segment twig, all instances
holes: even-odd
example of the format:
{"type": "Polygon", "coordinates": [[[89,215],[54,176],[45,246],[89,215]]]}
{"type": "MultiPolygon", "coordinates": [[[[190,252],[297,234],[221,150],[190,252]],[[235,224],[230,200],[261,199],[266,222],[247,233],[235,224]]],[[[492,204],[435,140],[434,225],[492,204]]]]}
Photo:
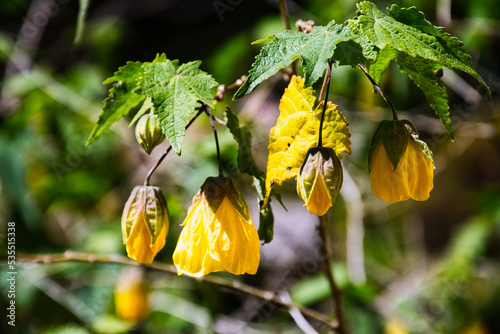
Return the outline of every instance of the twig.
{"type": "MultiPolygon", "coordinates": [[[[152,175],[162,162],[168,154],[171,151],[172,147],[170,144],[169,146],[159,159],[152,168],[151,168],[146,177],[144,183],[145,186],[149,186],[150,182],[150,179],[152,175]]],[[[193,123],[200,114],[204,112],[204,110],[200,110],[189,122],[186,126],[185,129],[187,130],[193,123]]]]}
{"type": "Polygon", "coordinates": [[[451,0],[437,0],[436,17],[439,25],[446,27],[448,31],[450,31],[451,23],[452,23],[451,16],[451,0]]]}
{"type": "Polygon", "coordinates": [[[286,2],[286,0],[278,0],[279,9],[280,13],[281,16],[286,29],[289,30],[291,30],[291,26],[290,21],[289,14],[286,2]]]}
{"type": "MultiPolygon", "coordinates": [[[[3,78],[5,80],[16,73],[19,72],[27,77],[34,63],[33,58],[39,47],[40,42],[47,25],[50,19],[57,7],[54,0],[49,0],[44,2],[33,0],[30,4],[27,14],[23,21],[15,42],[12,46],[12,52],[8,55],[8,59],[6,63],[3,78]]],[[[14,108],[4,87],[0,91],[0,115],[5,114],[5,116],[11,113],[14,108]]]]}
{"type": "Polygon", "coordinates": [[[332,271],[332,256],[330,246],[331,244],[328,229],[326,215],[319,216],[319,226],[320,234],[323,244],[325,257],[322,263],[322,268],[326,275],[330,285],[332,291],[332,295],[334,303],[334,308],[336,316],[338,320],[338,332],[341,334],[348,334],[344,316],[344,312],[342,302],[342,291],[338,287],[335,281],[332,271]]]}
{"type": "Polygon", "coordinates": [[[360,68],[370,81],[374,87],[381,96],[390,107],[392,111],[394,121],[398,119],[397,114],[395,108],[393,104],[376,83],[374,80],[367,71],[362,64],[358,64],[359,69],[360,68]]]}
{"type": "MultiPolygon", "coordinates": [[[[238,281],[216,276],[205,276],[198,278],[187,276],[183,277],[224,287],[236,291],[242,292],[276,304],[288,310],[293,309],[298,309],[301,313],[334,329],[338,327],[338,322],[322,313],[299,305],[292,301],[283,300],[274,292],[257,288],[238,281]]],[[[49,264],[53,263],[68,262],[105,263],[111,264],[134,265],[139,266],[140,264],[123,256],[117,255],[104,255],[67,251],[64,253],[40,255],[42,254],[33,255],[29,254],[17,254],[17,258],[19,262],[25,262],[49,264]]],[[[149,265],[141,265],[153,269],[177,275],[177,271],[174,265],[156,262],[149,265]]]]}
{"type": "Polygon", "coordinates": [[[224,96],[227,92],[238,89],[245,82],[247,78],[244,74],[232,84],[228,86],[223,85],[219,85],[216,96],[215,95],[214,100],[221,102],[224,98],[224,96]]]}
{"type": "MultiPolygon", "coordinates": [[[[294,307],[291,307],[288,311],[289,313],[292,317],[299,328],[306,334],[319,334],[304,317],[298,308],[294,307]]],[[[280,297],[283,302],[290,303],[292,302],[291,298],[288,292],[284,291],[280,293],[280,297]]]]}

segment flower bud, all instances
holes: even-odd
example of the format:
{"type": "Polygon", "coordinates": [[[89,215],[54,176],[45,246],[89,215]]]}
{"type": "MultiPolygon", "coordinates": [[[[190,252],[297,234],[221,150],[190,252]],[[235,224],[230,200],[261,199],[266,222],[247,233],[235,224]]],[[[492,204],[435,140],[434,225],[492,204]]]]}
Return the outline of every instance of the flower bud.
{"type": "Polygon", "coordinates": [[[135,129],[135,133],[137,141],[144,149],[149,155],[155,147],[162,143],[165,138],[165,135],[162,130],[159,123],[158,115],[150,113],[141,117],[138,122],[135,129]]]}
{"type": "Polygon", "coordinates": [[[154,186],[136,186],[133,190],[124,208],[122,219],[122,227],[123,241],[126,246],[128,256],[139,263],[150,264],[156,255],[164,246],[169,224],[167,203],[160,189],[154,186]]]}
{"type": "Polygon", "coordinates": [[[310,149],[307,153],[305,160],[299,170],[297,178],[297,192],[304,202],[307,208],[311,214],[324,215],[334,203],[342,185],[343,179],[342,167],[340,161],[332,148],[326,147],[316,147],[310,149]]]}

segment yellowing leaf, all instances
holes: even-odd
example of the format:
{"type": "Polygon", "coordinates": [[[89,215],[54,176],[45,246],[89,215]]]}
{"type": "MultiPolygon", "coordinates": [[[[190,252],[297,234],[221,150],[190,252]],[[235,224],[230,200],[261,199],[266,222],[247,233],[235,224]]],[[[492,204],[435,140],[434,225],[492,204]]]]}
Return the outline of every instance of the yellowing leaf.
{"type": "MultiPolygon", "coordinates": [[[[312,87],[304,88],[304,81],[301,77],[293,76],[288,87],[282,97],[279,108],[280,112],[276,126],[271,129],[269,140],[269,153],[266,177],[266,194],[263,206],[266,205],[272,186],[276,184],[281,185],[285,180],[296,177],[299,168],[302,164],[309,149],[317,146],[321,115],[323,110],[323,101],[314,109],[314,104],[316,97],[315,92],[312,87]]],[[[333,148],[340,160],[342,151],[351,154],[350,143],[350,135],[347,121],[334,104],[328,101],[323,127],[323,146],[333,148]]]]}

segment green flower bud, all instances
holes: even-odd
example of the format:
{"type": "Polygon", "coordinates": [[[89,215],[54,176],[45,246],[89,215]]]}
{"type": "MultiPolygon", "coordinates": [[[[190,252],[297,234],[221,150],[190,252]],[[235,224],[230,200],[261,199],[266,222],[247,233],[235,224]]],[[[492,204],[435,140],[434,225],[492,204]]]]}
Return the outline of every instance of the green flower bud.
{"type": "Polygon", "coordinates": [[[310,149],[307,153],[305,160],[299,170],[297,178],[297,192],[304,202],[307,208],[311,214],[324,215],[334,203],[342,185],[343,179],[342,167],[340,161],[332,148],[326,147],[316,147],[310,149]]]}
{"type": "Polygon", "coordinates": [[[162,143],[165,138],[165,136],[160,126],[159,122],[158,115],[150,113],[142,116],[139,120],[136,126],[135,133],[137,141],[144,149],[149,155],[155,147],[162,143]]]}
{"type": "Polygon", "coordinates": [[[122,219],[122,229],[123,241],[126,246],[128,256],[138,262],[147,264],[151,263],[158,252],[164,247],[169,225],[167,204],[161,191],[158,187],[152,186],[136,186],[133,190],[124,208],[122,219]]]}

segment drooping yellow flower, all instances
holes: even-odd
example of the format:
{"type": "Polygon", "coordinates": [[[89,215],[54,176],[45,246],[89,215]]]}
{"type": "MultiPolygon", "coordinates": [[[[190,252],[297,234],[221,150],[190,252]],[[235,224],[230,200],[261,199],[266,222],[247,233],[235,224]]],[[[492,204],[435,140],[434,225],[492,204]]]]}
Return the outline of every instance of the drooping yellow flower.
{"type": "Polygon", "coordinates": [[[426,144],[418,138],[418,134],[412,123],[406,120],[395,120],[391,121],[382,121],[372,140],[369,156],[370,174],[371,185],[373,194],[379,197],[385,202],[389,201],[393,202],[404,201],[410,198],[420,201],[427,200],[433,187],[433,174],[434,164],[432,153],[426,144]]]}
{"type": "Polygon", "coordinates": [[[138,271],[138,268],[130,267],[120,275],[115,288],[114,298],[115,302],[115,310],[118,317],[127,322],[134,324],[144,319],[149,310],[148,303],[148,296],[146,287],[142,279],[142,272],[138,271]]]}
{"type": "Polygon", "coordinates": [[[173,261],[178,271],[178,275],[185,274],[192,276],[199,277],[215,271],[227,271],[236,275],[247,273],[255,274],[258,268],[260,257],[260,246],[257,231],[252,221],[246,201],[235,187],[231,179],[226,177],[209,177],[195,196],[186,218],[182,225],[184,226],[173,255],[173,261]]]}
{"type": "Polygon", "coordinates": [[[307,153],[304,162],[299,170],[297,178],[297,192],[304,202],[310,214],[324,215],[334,203],[342,185],[343,180],[342,167],[340,161],[332,148],[326,147],[317,147],[309,149],[307,153]]]}
{"type": "Polygon", "coordinates": [[[152,263],[157,253],[164,247],[168,230],[168,211],[167,204],[163,195],[158,187],[150,186],[137,186],[133,190],[124,208],[122,219],[122,227],[123,241],[126,246],[128,256],[139,263],[148,264],[152,263]]]}

